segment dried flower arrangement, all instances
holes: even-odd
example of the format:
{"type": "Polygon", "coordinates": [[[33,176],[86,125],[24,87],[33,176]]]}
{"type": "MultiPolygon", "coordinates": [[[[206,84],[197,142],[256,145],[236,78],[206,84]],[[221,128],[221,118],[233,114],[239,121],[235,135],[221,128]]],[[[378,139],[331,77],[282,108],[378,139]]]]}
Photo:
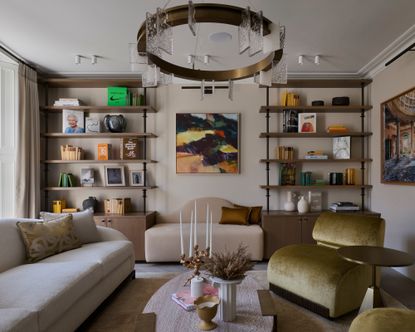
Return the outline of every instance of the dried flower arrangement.
{"type": "Polygon", "coordinates": [[[240,243],[237,250],[233,252],[226,252],[222,253],[218,252],[213,252],[211,258],[204,264],[204,269],[213,276],[225,280],[233,280],[240,279],[244,277],[246,272],[251,269],[255,265],[251,261],[250,257],[247,253],[247,247],[241,244],[240,243]]]}

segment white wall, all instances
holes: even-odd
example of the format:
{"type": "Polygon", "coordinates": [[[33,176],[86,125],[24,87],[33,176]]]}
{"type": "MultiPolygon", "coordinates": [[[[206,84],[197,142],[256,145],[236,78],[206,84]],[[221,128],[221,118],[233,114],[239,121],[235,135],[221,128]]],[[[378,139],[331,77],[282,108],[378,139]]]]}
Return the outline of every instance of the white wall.
{"type": "MultiPolygon", "coordinates": [[[[374,159],[372,177],[371,181],[374,186],[372,196],[372,208],[382,214],[386,221],[386,237],[385,246],[408,252],[415,255],[415,186],[405,185],[380,184],[381,172],[381,138],[380,134],[381,118],[381,111],[380,104],[385,101],[411,88],[415,87],[415,55],[412,51],[408,53],[389,66],[374,78],[372,85],[372,102],[374,106],[374,110],[372,113],[372,122],[374,135],[372,142],[372,151],[374,159]]],[[[415,267],[398,269],[403,273],[415,280],[415,267]]]]}

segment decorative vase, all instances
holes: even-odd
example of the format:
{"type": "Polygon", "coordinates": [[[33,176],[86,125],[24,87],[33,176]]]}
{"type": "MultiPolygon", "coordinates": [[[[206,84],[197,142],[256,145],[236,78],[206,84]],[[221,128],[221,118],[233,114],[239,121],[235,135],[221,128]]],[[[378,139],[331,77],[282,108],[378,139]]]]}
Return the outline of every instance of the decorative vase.
{"type": "Polygon", "coordinates": [[[97,205],[98,202],[96,198],[91,196],[84,200],[82,204],[83,210],[92,209],[95,213],[97,205]]]}
{"type": "Polygon", "coordinates": [[[199,330],[207,331],[215,329],[218,325],[211,320],[216,316],[218,306],[220,302],[218,296],[207,295],[206,296],[202,296],[198,298],[194,301],[198,315],[201,320],[198,325],[199,330]]]}
{"type": "Polygon", "coordinates": [[[111,115],[107,114],[104,118],[104,124],[107,130],[118,133],[120,132],[124,132],[126,128],[126,119],[122,116],[124,115],[111,115]]]}
{"type": "Polygon", "coordinates": [[[236,297],[237,285],[241,283],[243,279],[231,280],[225,280],[216,277],[212,277],[212,281],[214,286],[219,288],[219,296],[220,300],[219,309],[219,316],[221,320],[225,322],[229,322],[235,320],[236,316],[236,297]]]}
{"type": "Polygon", "coordinates": [[[204,279],[203,278],[199,276],[196,276],[191,279],[191,297],[197,298],[203,295],[203,283],[204,279]]]}
{"type": "Polygon", "coordinates": [[[293,199],[295,195],[290,191],[288,191],[287,194],[287,200],[284,204],[284,210],[287,211],[295,211],[296,209],[296,207],[293,201],[293,199]]]}
{"type": "Polygon", "coordinates": [[[306,200],[304,196],[300,196],[300,200],[298,201],[297,208],[299,213],[307,213],[309,210],[309,204],[307,200],[306,200]]]}

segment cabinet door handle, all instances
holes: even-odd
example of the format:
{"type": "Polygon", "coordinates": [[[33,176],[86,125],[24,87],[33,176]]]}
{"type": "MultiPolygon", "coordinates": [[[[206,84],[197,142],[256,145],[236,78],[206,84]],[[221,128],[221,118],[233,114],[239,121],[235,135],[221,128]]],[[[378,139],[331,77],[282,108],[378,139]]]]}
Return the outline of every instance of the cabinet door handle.
{"type": "Polygon", "coordinates": [[[103,219],[102,218],[101,223],[105,223],[105,219],[103,219]]]}
{"type": "Polygon", "coordinates": [[[108,219],[108,222],[111,223],[113,221],[110,219],[108,219]]]}

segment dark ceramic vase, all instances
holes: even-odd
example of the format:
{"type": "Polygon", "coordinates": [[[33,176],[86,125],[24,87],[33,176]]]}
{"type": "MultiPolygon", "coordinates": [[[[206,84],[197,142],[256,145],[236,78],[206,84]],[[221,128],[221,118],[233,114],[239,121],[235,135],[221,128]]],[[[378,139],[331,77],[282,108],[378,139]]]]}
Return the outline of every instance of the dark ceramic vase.
{"type": "Polygon", "coordinates": [[[119,133],[125,131],[127,122],[123,115],[109,115],[109,114],[104,117],[104,124],[107,130],[111,132],[119,133]]]}
{"type": "Polygon", "coordinates": [[[86,210],[90,208],[95,212],[97,207],[98,202],[96,198],[91,196],[84,200],[82,204],[83,210],[86,210]]]}

